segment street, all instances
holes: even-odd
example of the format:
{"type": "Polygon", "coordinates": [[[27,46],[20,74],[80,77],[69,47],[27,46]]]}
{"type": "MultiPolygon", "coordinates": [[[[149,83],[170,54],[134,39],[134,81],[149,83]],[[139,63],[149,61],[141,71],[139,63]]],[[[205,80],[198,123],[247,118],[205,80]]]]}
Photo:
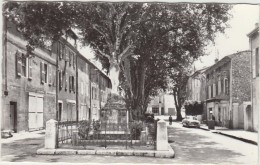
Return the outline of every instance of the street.
{"type": "Polygon", "coordinates": [[[94,156],[90,155],[84,156],[54,155],[56,156],[48,155],[36,155],[36,149],[44,147],[44,137],[24,139],[22,140],[17,140],[11,143],[2,144],[2,161],[21,162],[65,162],[76,163],[74,162],[83,163],[147,163],[154,163],[159,164],[164,163],[187,164],[248,164],[252,165],[257,164],[257,145],[250,144],[234,139],[221,135],[212,133],[204,130],[193,128],[185,128],[179,123],[173,123],[173,125],[168,127],[168,131],[169,141],[175,152],[175,158],[169,159],[151,158],[147,157],[107,156],[94,156]]]}

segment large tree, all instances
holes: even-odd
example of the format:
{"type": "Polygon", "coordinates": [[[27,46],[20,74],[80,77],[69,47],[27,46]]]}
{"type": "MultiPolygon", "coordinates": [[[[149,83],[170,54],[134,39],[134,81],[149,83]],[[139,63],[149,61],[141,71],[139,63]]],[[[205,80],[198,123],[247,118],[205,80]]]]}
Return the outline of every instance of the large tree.
{"type": "MultiPolygon", "coordinates": [[[[182,56],[192,56],[195,58],[203,53],[202,49],[206,42],[214,39],[216,32],[223,32],[226,26],[226,23],[229,17],[228,12],[231,6],[224,4],[182,4],[160,3],[132,3],[120,2],[116,3],[98,2],[6,2],[4,8],[5,16],[13,20],[18,26],[28,43],[28,50],[33,49],[35,47],[44,45],[44,40],[56,40],[62,35],[64,30],[74,27],[78,29],[83,36],[81,41],[93,48],[94,51],[101,61],[104,67],[108,69],[113,85],[113,92],[117,93],[117,88],[119,84],[118,79],[119,72],[121,67],[120,66],[127,57],[134,55],[141,55],[134,52],[137,46],[141,43],[143,38],[140,35],[140,28],[147,27],[147,32],[160,34],[164,41],[159,44],[169,43],[165,52],[172,52],[164,54],[171,56],[175,54],[174,48],[180,46],[184,47],[182,56]]],[[[125,65],[124,73],[131,90],[132,90],[129,77],[129,65],[125,65]]],[[[159,37],[150,38],[152,43],[156,43],[159,37]]],[[[154,50],[159,45],[153,45],[154,50]]]]}

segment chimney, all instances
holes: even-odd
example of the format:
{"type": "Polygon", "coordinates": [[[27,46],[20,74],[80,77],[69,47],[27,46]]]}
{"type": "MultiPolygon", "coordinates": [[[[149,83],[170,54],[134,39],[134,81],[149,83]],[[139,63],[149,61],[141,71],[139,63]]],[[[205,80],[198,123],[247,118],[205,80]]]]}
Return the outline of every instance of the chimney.
{"type": "Polygon", "coordinates": [[[259,27],[259,24],[257,23],[255,23],[255,28],[259,27]]]}
{"type": "Polygon", "coordinates": [[[215,60],[215,64],[216,63],[219,61],[217,57],[215,60]]]}

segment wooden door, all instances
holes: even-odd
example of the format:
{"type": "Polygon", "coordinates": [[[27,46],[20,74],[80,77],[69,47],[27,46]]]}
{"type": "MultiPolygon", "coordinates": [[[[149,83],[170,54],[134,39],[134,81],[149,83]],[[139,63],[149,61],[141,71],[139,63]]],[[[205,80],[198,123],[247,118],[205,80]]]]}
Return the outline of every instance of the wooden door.
{"type": "Polygon", "coordinates": [[[34,130],[38,129],[43,128],[43,97],[33,96],[29,96],[29,114],[28,119],[29,130],[34,130]]]}
{"type": "Polygon", "coordinates": [[[10,123],[10,127],[9,125],[10,130],[14,130],[12,131],[17,132],[17,106],[16,102],[10,102],[10,111],[9,115],[10,121],[9,119],[10,123]]]}

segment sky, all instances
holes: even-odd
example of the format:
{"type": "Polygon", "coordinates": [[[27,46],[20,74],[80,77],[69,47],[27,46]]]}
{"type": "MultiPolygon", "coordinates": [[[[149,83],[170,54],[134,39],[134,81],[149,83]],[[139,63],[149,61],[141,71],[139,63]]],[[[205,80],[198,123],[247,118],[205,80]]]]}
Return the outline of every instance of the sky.
{"type": "Polygon", "coordinates": [[[231,11],[231,13],[233,16],[229,21],[230,28],[226,29],[225,34],[218,34],[215,41],[216,42],[215,46],[208,46],[207,49],[208,55],[206,56],[201,57],[200,60],[196,61],[195,64],[195,68],[197,69],[201,69],[201,68],[213,65],[215,63],[214,60],[218,57],[219,60],[226,56],[237,52],[238,51],[249,50],[249,39],[247,36],[248,32],[249,33],[255,28],[255,24],[259,22],[259,5],[254,5],[239,4],[235,5],[231,11]]]}
{"type": "MultiPolygon", "coordinates": [[[[233,15],[229,22],[230,27],[226,30],[224,34],[218,34],[215,41],[215,46],[210,45],[206,47],[206,51],[208,55],[200,57],[200,59],[194,63],[196,70],[213,65],[216,58],[221,59],[226,56],[237,52],[238,51],[249,50],[249,40],[247,34],[255,28],[255,24],[259,21],[259,5],[243,4],[236,4],[230,12],[233,15]]],[[[101,64],[97,61],[94,60],[94,55],[90,48],[85,47],[79,49],[80,53],[82,54],[101,69],[101,64]]]]}

